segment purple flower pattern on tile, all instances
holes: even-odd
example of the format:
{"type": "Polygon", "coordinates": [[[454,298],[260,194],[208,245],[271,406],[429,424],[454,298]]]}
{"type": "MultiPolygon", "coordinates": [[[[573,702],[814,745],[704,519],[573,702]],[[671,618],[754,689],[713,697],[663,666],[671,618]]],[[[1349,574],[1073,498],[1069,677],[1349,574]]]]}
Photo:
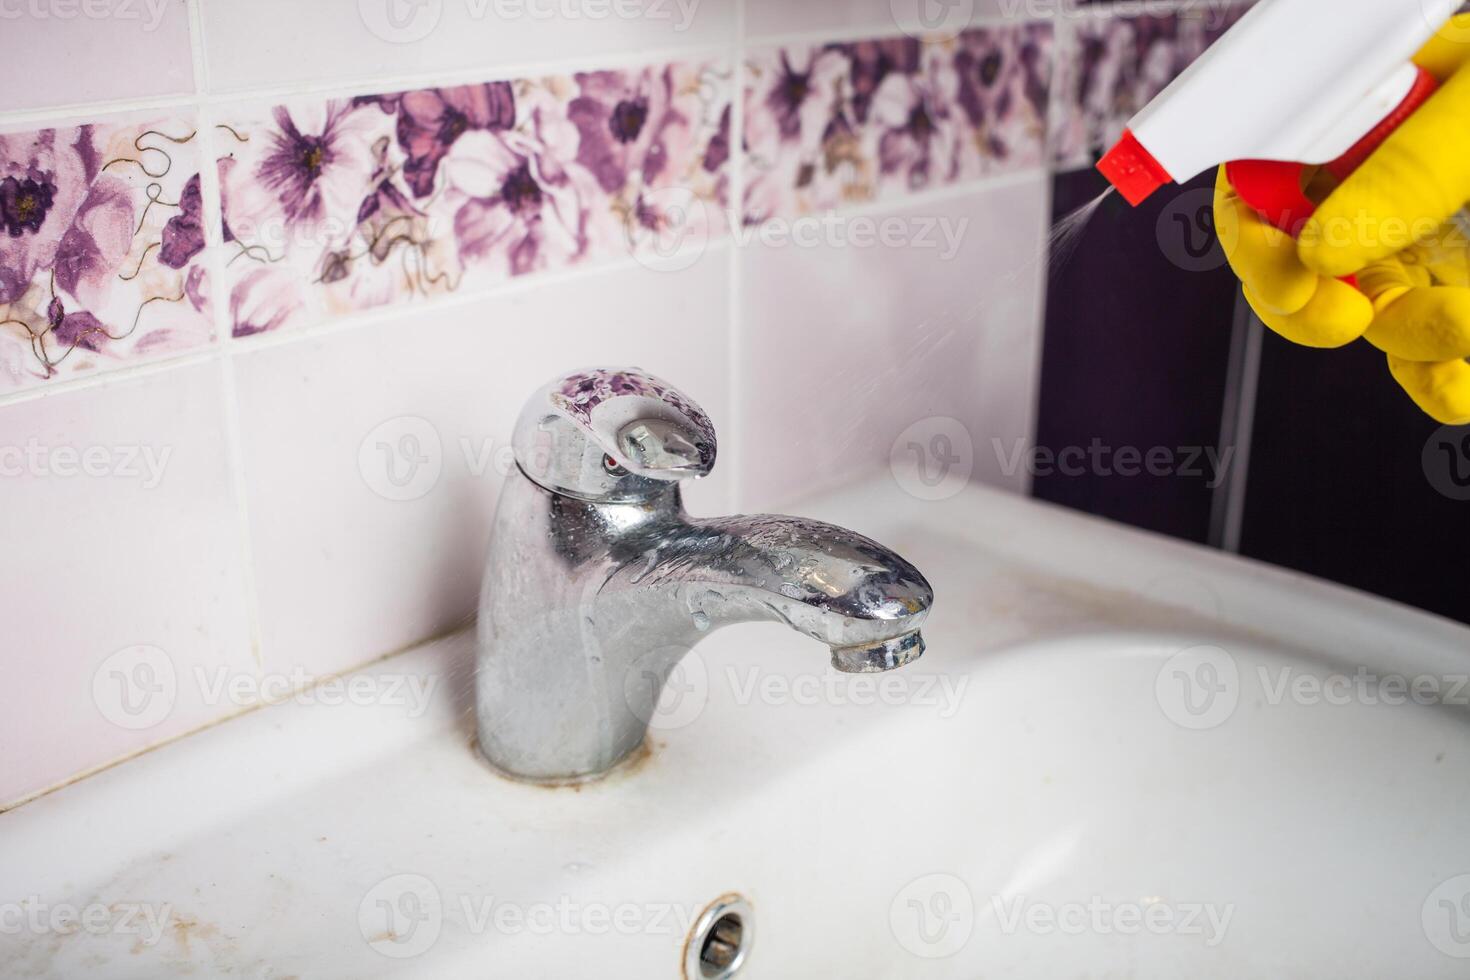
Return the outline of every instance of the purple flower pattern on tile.
{"type": "Polygon", "coordinates": [[[1124,17],[1111,14],[1104,8],[1087,16],[1070,19],[1058,44],[1056,91],[1051,130],[1053,159],[1059,170],[1091,166],[1119,139],[1128,121],[1245,14],[1251,4],[1246,0],[1230,6],[1207,5],[1199,10],[1184,10],[1171,14],[1124,17]]]}
{"type": "Polygon", "coordinates": [[[798,215],[901,193],[937,187],[1044,163],[1053,26],[1049,21],[969,30],[953,39],[888,38],[808,47],[767,49],[750,56],[747,66],[745,151],[747,184],[743,209],[746,224],[757,224],[777,215],[798,215]]]}
{"type": "Polygon", "coordinates": [[[512,85],[504,81],[445,89],[429,89],[405,93],[397,97],[397,136],[406,158],[403,168],[406,181],[415,196],[422,198],[433,192],[439,164],[460,137],[472,130],[499,132],[511,129],[515,123],[515,102],[512,85]]]}
{"type": "Polygon", "coordinates": [[[213,334],[207,277],[201,259],[204,243],[197,134],[189,119],[170,119],[103,123],[0,135],[0,392],[127,363],[145,356],[183,351],[209,343],[213,334]]]}
{"type": "Polygon", "coordinates": [[[644,230],[668,219],[660,208],[663,191],[680,192],[705,205],[700,233],[710,233],[727,203],[732,68],[718,62],[698,62],[441,88],[228,113],[216,136],[233,333],[237,336],[287,329],[337,315],[626,255],[642,247],[644,230]]]}
{"type": "Polygon", "coordinates": [[[593,412],[604,403],[621,396],[637,396],[664,402],[687,418],[698,428],[713,459],[717,437],[711,420],[695,403],[673,386],[636,368],[619,370],[593,370],[570,375],[549,395],[553,405],[584,425],[590,425],[593,412]]]}
{"type": "Polygon", "coordinates": [[[206,242],[203,215],[203,200],[200,175],[196,174],[184,185],[179,204],[179,213],[169,220],[163,229],[160,254],[160,261],[169,268],[182,269],[204,249],[206,242]]]}

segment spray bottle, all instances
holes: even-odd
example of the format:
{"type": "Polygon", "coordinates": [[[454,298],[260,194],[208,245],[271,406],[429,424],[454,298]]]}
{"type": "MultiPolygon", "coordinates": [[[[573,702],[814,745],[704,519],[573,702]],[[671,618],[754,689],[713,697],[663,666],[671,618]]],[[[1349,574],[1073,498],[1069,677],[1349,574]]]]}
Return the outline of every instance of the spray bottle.
{"type": "Polygon", "coordinates": [[[1097,167],[1130,204],[1137,206],[1165,184],[1185,182],[1222,163],[1241,198],[1276,227],[1295,236],[1317,208],[1303,188],[1308,166],[1322,166],[1340,181],[1358,168],[1437,88],[1436,80],[1410,59],[1460,7],[1462,0],[1262,0],[1130,122],[1122,138],[1097,167]],[[1323,26],[1330,16],[1330,38],[1323,26]]]}

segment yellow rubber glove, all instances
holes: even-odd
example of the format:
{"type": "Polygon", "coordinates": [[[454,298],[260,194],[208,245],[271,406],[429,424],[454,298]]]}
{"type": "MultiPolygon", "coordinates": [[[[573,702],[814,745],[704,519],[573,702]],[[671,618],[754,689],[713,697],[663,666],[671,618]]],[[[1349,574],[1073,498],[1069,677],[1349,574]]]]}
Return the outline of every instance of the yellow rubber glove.
{"type": "Polygon", "coordinates": [[[1216,191],[1216,226],[1233,268],[1245,284],[1245,296],[1265,324],[1292,342],[1315,347],[1339,347],[1362,336],[1387,354],[1391,374],[1426,413],[1447,425],[1470,423],[1470,289],[1470,239],[1451,218],[1470,202],[1470,37],[1470,13],[1455,17],[1416,57],[1415,61],[1442,81],[1442,88],[1384,143],[1366,163],[1327,197],[1296,242],[1264,221],[1238,197],[1221,168],[1216,191]],[[1337,280],[1356,273],[1362,293],[1337,280]]]}

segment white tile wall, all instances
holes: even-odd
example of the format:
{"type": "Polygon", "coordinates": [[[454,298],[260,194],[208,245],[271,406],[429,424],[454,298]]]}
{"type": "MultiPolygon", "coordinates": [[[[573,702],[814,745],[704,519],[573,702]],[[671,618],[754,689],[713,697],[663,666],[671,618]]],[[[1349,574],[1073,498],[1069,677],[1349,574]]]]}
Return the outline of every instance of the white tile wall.
{"type": "Polygon", "coordinates": [[[0,112],[31,110],[98,102],[123,102],[189,94],[194,88],[187,0],[13,0],[0,6],[0,35],[4,49],[3,82],[0,86],[0,112]]]}
{"type": "Polygon", "coordinates": [[[0,515],[4,515],[4,559],[0,563],[0,621],[5,627],[0,653],[0,804],[27,796],[66,777],[174,736],[238,709],[225,701],[204,702],[218,672],[253,674],[245,565],[227,457],[220,363],[205,363],[58,394],[0,408],[0,515]]]}
{"type": "Polygon", "coordinates": [[[606,60],[652,60],[656,52],[726,44],[733,35],[737,5],[729,0],[360,0],[305,2],[300,0],[202,0],[211,88],[219,92],[399,76],[424,76],[472,72],[484,79],[501,77],[513,67],[555,61],[593,67],[606,60]]]}
{"type": "Polygon", "coordinates": [[[845,212],[821,248],[751,245],[744,259],[739,297],[744,332],[740,335],[743,412],[740,439],[742,505],[767,509],[818,489],[835,488],[884,468],[899,434],[922,420],[953,418],[963,425],[967,442],[951,441],[972,460],[974,479],[1024,491],[1025,472],[1005,472],[992,440],[1007,444],[1032,431],[1040,352],[1040,311],[1046,275],[1044,252],[1049,209],[1050,176],[1038,170],[983,189],[959,190],[890,210],[845,212]],[[872,236],[892,227],[896,247],[832,244],[872,236]]]}

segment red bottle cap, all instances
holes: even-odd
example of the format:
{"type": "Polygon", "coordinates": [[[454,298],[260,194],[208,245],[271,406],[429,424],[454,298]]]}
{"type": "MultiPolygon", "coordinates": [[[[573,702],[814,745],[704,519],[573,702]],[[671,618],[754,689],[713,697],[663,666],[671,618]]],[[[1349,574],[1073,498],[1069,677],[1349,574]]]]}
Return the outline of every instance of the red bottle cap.
{"type": "Polygon", "coordinates": [[[1139,205],[1161,187],[1175,181],[1169,173],[1138,140],[1131,130],[1125,130],[1122,138],[1098,163],[1097,168],[1133,207],[1139,205]]]}

